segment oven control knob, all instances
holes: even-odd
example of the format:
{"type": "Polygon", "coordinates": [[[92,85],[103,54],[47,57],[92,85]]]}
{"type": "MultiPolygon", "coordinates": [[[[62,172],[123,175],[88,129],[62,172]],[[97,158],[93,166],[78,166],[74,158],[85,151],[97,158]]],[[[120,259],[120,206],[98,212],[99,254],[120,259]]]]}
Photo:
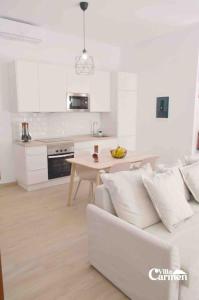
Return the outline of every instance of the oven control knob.
{"type": "Polygon", "coordinates": [[[60,151],[61,152],[63,152],[62,148],[60,151]]]}
{"type": "Polygon", "coordinates": [[[64,149],[65,152],[67,152],[67,149],[64,149]]]}
{"type": "Polygon", "coordinates": [[[57,153],[60,151],[56,150],[56,154],[57,153]]]}

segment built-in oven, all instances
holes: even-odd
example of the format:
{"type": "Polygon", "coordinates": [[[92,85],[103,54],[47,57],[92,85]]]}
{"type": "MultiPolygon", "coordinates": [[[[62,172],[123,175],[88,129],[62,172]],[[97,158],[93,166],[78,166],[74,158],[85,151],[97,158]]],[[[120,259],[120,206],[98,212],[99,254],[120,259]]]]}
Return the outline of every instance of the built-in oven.
{"type": "Polygon", "coordinates": [[[88,93],[67,93],[67,110],[68,112],[85,111],[90,111],[90,98],[88,93]]]}
{"type": "Polygon", "coordinates": [[[74,146],[72,142],[69,143],[51,144],[50,143],[47,147],[48,159],[48,179],[53,179],[71,175],[71,163],[70,163],[66,160],[74,157],[74,146]]]}

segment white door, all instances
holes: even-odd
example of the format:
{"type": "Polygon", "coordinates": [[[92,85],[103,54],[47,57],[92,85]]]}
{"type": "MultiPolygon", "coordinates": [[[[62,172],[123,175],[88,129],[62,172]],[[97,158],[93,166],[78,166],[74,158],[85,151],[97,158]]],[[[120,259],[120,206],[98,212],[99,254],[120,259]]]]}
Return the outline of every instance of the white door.
{"type": "Polygon", "coordinates": [[[65,67],[59,66],[60,65],[43,64],[39,64],[39,84],[40,106],[40,111],[43,112],[65,112],[66,110],[66,90],[67,92],[66,83],[66,72],[65,67]]]}
{"type": "Polygon", "coordinates": [[[38,112],[39,110],[39,96],[38,75],[38,64],[33,62],[21,61],[16,61],[15,64],[16,79],[17,101],[17,111],[20,112],[38,112]]]}
{"type": "Polygon", "coordinates": [[[118,136],[128,136],[135,135],[136,133],[136,110],[137,94],[136,92],[128,91],[119,91],[118,94],[118,117],[117,124],[118,128],[117,132],[118,136]]]}
{"type": "Polygon", "coordinates": [[[90,77],[90,110],[93,112],[109,112],[110,110],[110,73],[108,72],[100,71],[96,71],[93,76],[92,74],[90,77]]]}
{"type": "Polygon", "coordinates": [[[67,91],[71,93],[89,93],[90,81],[90,76],[84,75],[77,75],[74,68],[67,68],[67,91]]]}

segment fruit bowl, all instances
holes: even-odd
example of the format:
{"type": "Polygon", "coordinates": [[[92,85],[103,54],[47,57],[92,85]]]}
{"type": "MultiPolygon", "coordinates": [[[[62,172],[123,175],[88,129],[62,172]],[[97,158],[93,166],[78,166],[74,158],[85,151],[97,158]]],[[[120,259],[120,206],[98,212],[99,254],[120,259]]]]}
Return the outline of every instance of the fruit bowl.
{"type": "Polygon", "coordinates": [[[127,150],[124,148],[119,146],[115,149],[113,149],[110,151],[113,158],[121,159],[125,157],[127,153],[127,150]]]}

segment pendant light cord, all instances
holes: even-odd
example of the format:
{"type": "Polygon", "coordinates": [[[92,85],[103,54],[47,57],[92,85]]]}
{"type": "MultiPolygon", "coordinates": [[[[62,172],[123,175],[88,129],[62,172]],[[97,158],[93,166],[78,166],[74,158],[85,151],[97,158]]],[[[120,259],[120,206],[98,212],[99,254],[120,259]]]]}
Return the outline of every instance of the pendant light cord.
{"type": "Polygon", "coordinates": [[[83,50],[87,50],[85,48],[85,11],[83,11],[83,50]]]}

